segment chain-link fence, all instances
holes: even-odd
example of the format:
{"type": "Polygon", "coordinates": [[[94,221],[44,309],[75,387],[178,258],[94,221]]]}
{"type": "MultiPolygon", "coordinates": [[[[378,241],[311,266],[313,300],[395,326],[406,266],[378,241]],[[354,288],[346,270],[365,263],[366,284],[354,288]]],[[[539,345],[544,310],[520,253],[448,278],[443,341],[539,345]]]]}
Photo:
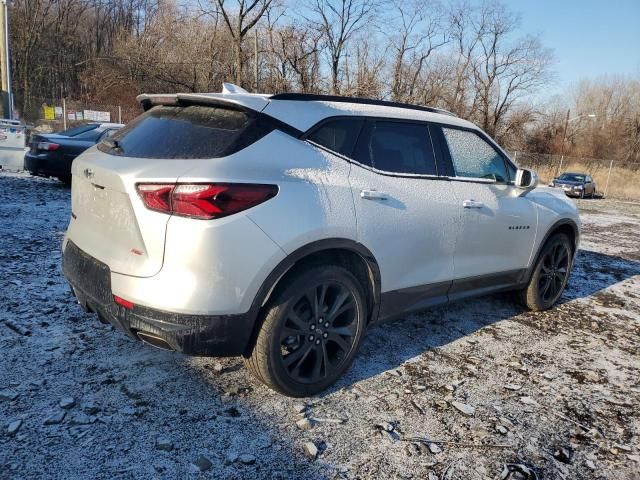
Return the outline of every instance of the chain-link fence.
{"type": "Polygon", "coordinates": [[[41,132],[51,132],[63,130],[84,123],[90,122],[113,123],[127,123],[140,114],[143,110],[137,106],[110,104],[104,104],[67,99],[37,98],[30,98],[28,104],[22,108],[22,120],[34,130],[41,132]]]}
{"type": "Polygon", "coordinates": [[[640,162],[565,156],[512,151],[511,155],[519,165],[536,171],[540,177],[540,181],[546,184],[561,173],[566,172],[584,173],[592,176],[596,184],[598,194],[605,197],[640,200],[640,162]]]}

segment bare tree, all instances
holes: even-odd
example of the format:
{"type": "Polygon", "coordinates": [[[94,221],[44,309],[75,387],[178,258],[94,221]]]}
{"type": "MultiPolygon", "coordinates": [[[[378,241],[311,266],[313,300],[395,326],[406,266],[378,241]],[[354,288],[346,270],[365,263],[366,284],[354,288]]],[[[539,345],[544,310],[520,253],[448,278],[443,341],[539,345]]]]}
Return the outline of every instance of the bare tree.
{"type": "Polygon", "coordinates": [[[476,94],[476,103],[482,128],[491,135],[499,135],[498,129],[516,102],[523,96],[534,92],[549,80],[549,66],[552,60],[551,52],[544,48],[537,37],[529,36],[512,42],[509,37],[517,27],[518,19],[499,4],[491,4],[482,8],[479,14],[481,19],[478,23],[483,29],[473,33],[478,42],[478,53],[471,63],[476,94]]]}
{"type": "Polygon", "coordinates": [[[385,56],[375,48],[365,37],[355,42],[354,54],[349,55],[349,61],[345,62],[345,72],[344,93],[351,96],[381,99],[385,97],[387,84],[385,77],[385,56]]]}
{"type": "Polygon", "coordinates": [[[394,52],[393,71],[391,89],[391,97],[397,101],[413,101],[419,79],[423,73],[426,63],[434,53],[448,42],[448,35],[442,24],[442,18],[439,5],[434,1],[423,1],[415,0],[407,2],[399,0],[394,0],[394,7],[397,12],[397,32],[391,34],[389,40],[390,45],[394,52]]]}
{"type": "Polygon", "coordinates": [[[276,91],[289,91],[293,86],[304,93],[317,91],[319,87],[319,71],[320,67],[319,54],[319,47],[320,35],[315,31],[290,25],[282,28],[269,27],[269,45],[271,54],[278,68],[273,68],[277,73],[278,78],[272,88],[276,91]]]}
{"type": "Polygon", "coordinates": [[[452,5],[449,11],[449,31],[454,47],[453,52],[455,61],[446,102],[446,108],[456,114],[465,117],[472,116],[476,107],[472,97],[472,76],[471,71],[476,49],[485,28],[483,15],[479,19],[473,18],[476,10],[469,2],[465,2],[452,5]]]}
{"type": "Polygon", "coordinates": [[[40,0],[33,2],[20,1],[14,3],[11,8],[12,20],[10,24],[12,31],[12,46],[16,52],[13,56],[13,70],[16,83],[20,90],[19,96],[22,100],[22,110],[27,111],[31,94],[31,81],[36,80],[31,72],[33,59],[33,55],[37,50],[45,30],[46,21],[53,6],[52,0],[40,0]]]}
{"type": "MultiPolygon", "coordinates": [[[[43,100],[64,97],[108,104],[135,105],[135,97],[139,92],[212,91],[229,78],[247,86],[249,65],[265,91],[333,92],[440,106],[477,123],[500,139],[526,144],[529,133],[534,129],[536,146],[553,151],[558,139],[553,122],[534,122],[534,108],[527,102],[533,92],[549,81],[550,55],[536,37],[518,35],[518,18],[496,0],[480,3],[461,0],[429,0],[394,0],[393,15],[386,12],[382,26],[378,0],[306,0],[301,9],[285,9],[283,0],[201,0],[200,8],[157,0],[14,0],[11,4],[11,42],[16,104],[36,115],[43,100]],[[260,24],[260,35],[252,36],[260,24]]],[[[626,104],[638,103],[637,96],[626,81],[598,83],[575,92],[581,104],[598,111],[598,122],[575,124],[568,147],[572,153],[613,151],[627,159],[638,156],[638,116],[626,104]],[[614,127],[634,141],[624,141],[610,133],[614,127]],[[607,135],[625,145],[625,154],[606,139],[607,135]]],[[[577,109],[577,105],[563,107],[577,109]]]]}
{"type": "Polygon", "coordinates": [[[311,0],[307,5],[307,9],[310,13],[308,20],[312,26],[321,34],[328,52],[331,77],[331,93],[336,94],[340,93],[339,77],[340,73],[340,67],[348,42],[354,35],[365,27],[372,19],[377,6],[377,0],[311,0]]]}
{"type": "Polygon", "coordinates": [[[606,76],[591,80],[586,80],[579,83],[571,96],[573,100],[571,108],[578,120],[573,123],[572,132],[568,135],[570,152],[574,154],[602,158],[617,158],[621,160],[640,160],[640,78],[631,79],[619,76],[606,76]]]}
{"type": "Polygon", "coordinates": [[[225,0],[216,0],[213,4],[213,8],[201,8],[204,13],[213,16],[221,14],[229,33],[233,40],[233,47],[235,63],[235,83],[242,86],[244,82],[243,75],[245,60],[243,53],[243,43],[250,31],[258,22],[273,3],[273,0],[236,0],[234,7],[230,8],[225,0]]]}

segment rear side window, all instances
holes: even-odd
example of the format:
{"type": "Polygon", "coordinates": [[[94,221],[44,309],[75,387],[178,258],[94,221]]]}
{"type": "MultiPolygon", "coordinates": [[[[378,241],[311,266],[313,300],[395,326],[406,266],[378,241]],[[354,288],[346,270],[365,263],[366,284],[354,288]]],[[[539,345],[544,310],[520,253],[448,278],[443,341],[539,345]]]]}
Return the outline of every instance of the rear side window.
{"type": "Polygon", "coordinates": [[[501,154],[494,149],[491,145],[474,132],[444,127],[442,129],[449,149],[456,176],[495,180],[497,182],[508,182],[510,178],[505,161],[501,154]]]}
{"type": "Polygon", "coordinates": [[[349,157],[351,156],[363,122],[363,118],[340,118],[327,121],[310,134],[306,139],[333,151],[349,157]]]}
{"type": "Polygon", "coordinates": [[[416,124],[405,122],[383,121],[376,121],[368,124],[360,138],[356,151],[356,160],[379,170],[395,173],[401,173],[431,175],[437,174],[434,154],[429,135],[428,126],[421,124],[416,124]]]}
{"type": "Polygon", "coordinates": [[[256,117],[242,111],[228,108],[194,105],[187,106],[156,106],[149,110],[112,136],[101,143],[99,147],[102,151],[122,156],[152,158],[180,158],[184,159],[203,158],[213,158],[230,155],[242,149],[261,138],[272,130],[261,122],[256,117]]]}

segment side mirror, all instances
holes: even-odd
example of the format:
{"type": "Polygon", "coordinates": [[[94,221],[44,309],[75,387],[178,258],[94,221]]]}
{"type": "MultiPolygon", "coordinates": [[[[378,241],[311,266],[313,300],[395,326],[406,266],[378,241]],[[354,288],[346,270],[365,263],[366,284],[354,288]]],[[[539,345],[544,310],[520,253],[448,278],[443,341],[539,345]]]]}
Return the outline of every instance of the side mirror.
{"type": "Polygon", "coordinates": [[[526,169],[518,169],[516,173],[515,186],[527,190],[535,189],[539,182],[538,174],[535,171],[526,169]]]}

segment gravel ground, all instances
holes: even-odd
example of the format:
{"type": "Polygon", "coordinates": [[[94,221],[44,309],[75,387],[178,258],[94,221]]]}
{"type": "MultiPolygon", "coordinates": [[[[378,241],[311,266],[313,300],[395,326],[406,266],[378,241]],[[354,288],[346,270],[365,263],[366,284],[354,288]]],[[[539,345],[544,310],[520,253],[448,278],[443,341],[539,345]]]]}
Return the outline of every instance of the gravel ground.
{"type": "Polygon", "coordinates": [[[371,329],[349,374],[326,394],[300,401],[279,396],[251,379],[239,358],[221,359],[195,358],[159,351],[132,341],[76,306],[60,273],[60,245],[69,215],[69,191],[56,181],[0,173],[0,478],[286,478],[555,479],[638,479],[640,470],[640,227],[640,204],[605,200],[579,201],[584,223],[584,237],[570,285],[557,308],[541,313],[524,312],[506,294],[463,302],[371,329]]]}

